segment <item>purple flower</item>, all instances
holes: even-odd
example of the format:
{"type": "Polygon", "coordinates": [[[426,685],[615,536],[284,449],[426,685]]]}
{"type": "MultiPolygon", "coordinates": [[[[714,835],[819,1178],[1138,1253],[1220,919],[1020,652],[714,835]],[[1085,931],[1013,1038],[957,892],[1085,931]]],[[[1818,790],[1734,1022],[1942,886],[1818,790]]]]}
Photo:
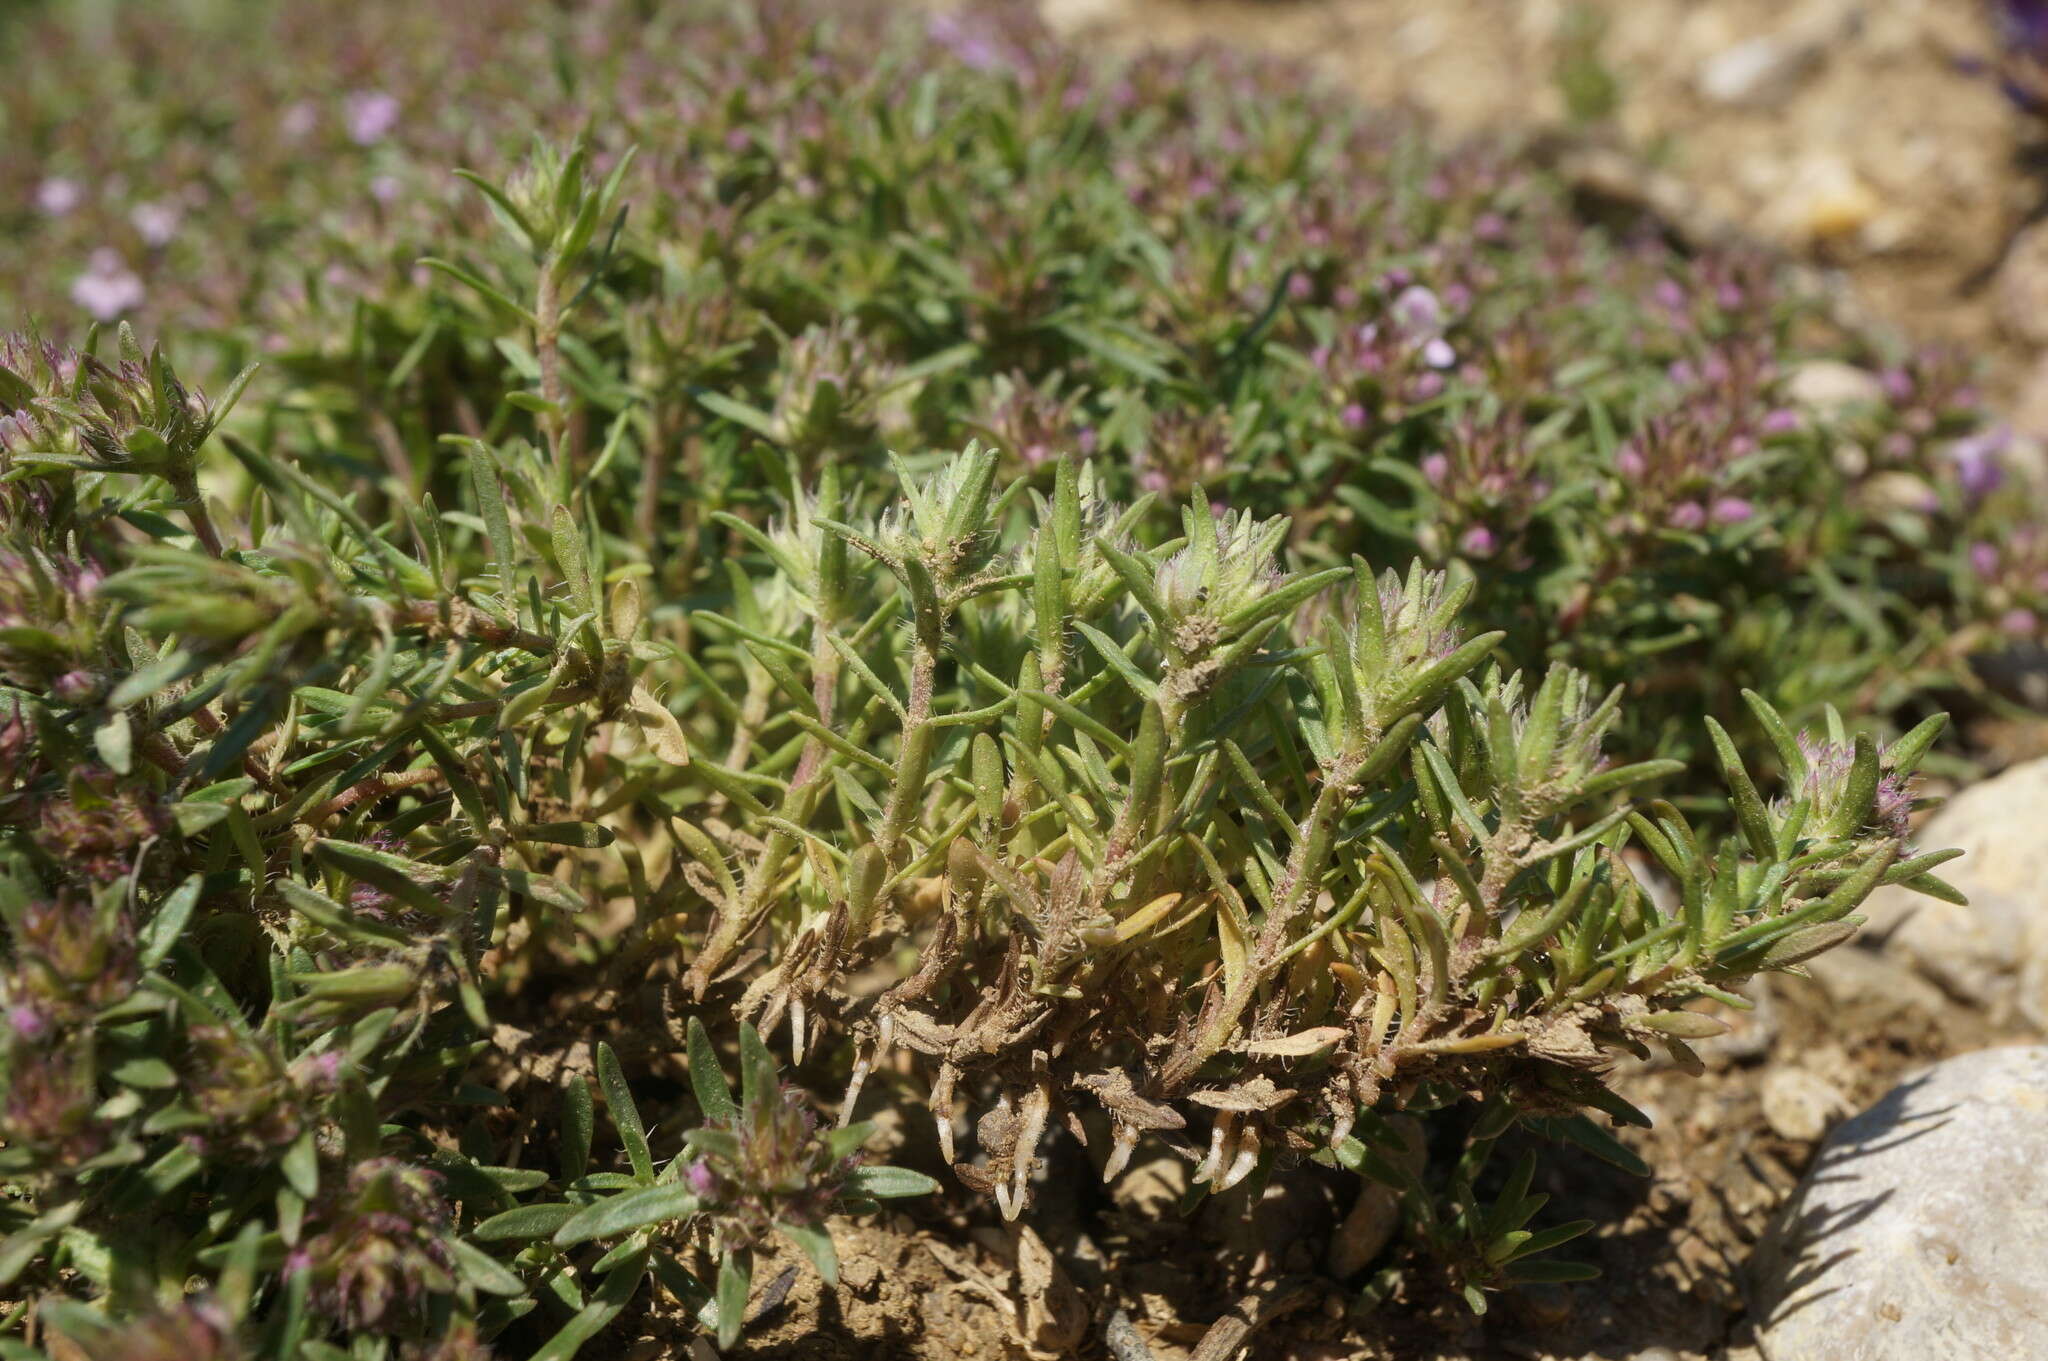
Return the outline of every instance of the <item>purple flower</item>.
{"type": "Polygon", "coordinates": [[[2003,455],[2013,439],[2010,427],[1998,426],[1974,436],[1957,441],[1949,447],[1948,453],[1955,466],[1958,484],[1966,496],[1973,501],[1979,500],[1997,490],[2004,483],[2005,473],[2003,455]]]}
{"type": "Polygon", "coordinates": [[[1618,447],[1615,456],[1616,467],[1625,477],[1633,479],[1641,476],[1647,470],[1647,461],[1639,448],[1632,442],[1625,442],[1618,447]]]}
{"type": "Polygon", "coordinates": [[[84,196],[82,187],[74,180],[63,177],[54,176],[45,179],[38,185],[35,198],[36,205],[41,212],[50,217],[62,217],[73,211],[82,203],[84,196]]]}
{"type": "Polygon", "coordinates": [[[1449,475],[1451,467],[1450,460],[1447,455],[1441,452],[1434,452],[1424,457],[1421,462],[1420,469],[1425,479],[1433,486],[1440,486],[1449,475]]]}
{"type": "MultiPolygon", "coordinates": [[[[1814,810],[1823,825],[1831,821],[1848,791],[1855,760],[1854,744],[1828,742],[1801,731],[1796,742],[1807,766],[1802,793],[1813,801],[1814,810]]],[[[1898,841],[1909,835],[1914,782],[1883,763],[1884,749],[1879,747],[1880,769],[1868,823],[1898,841]]]]}
{"type": "Polygon", "coordinates": [[[7,1010],[8,1023],[19,1037],[25,1041],[32,1042],[38,1041],[49,1033],[49,1022],[35,1007],[25,1004],[16,1004],[7,1010]]]}
{"type": "Polygon", "coordinates": [[[161,248],[175,237],[182,216],[174,206],[156,202],[143,202],[131,209],[130,220],[139,235],[148,246],[161,248]]]}
{"type": "Polygon", "coordinates": [[[1483,525],[1474,525],[1466,530],[1460,537],[1459,542],[1460,551],[1468,557],[1489,557],[1498,547],[1497,538],[1489,528],[1483,525]]]}
{"type": "Polygon", "coordinates": [[[402,108],[396,97],[382,91],[360,91],[348,95],[345,102],[345,120],[349,138],[358,145],[367,147],[384,139],[397,125],[402,108]]]}
{"type": "Polygon", "coordinates": [[[1667,523],[1674,529],[1688,532],[1695,531],[1703,527],[1707,519],[1707,511],[1696,501],[1689,500],[1680,503],[1673,507],[1667,517],[1667,523]]]}
{"type": "Polygon", "coordinates": [[[401,188],[400,180],[395,176],[386,174],[373,177],[369,185],[370,194],[380,204],[390,204],[398,198],[401,188]]]}
{"type": "Polygon", "coordinates": [[[1361,403],[1353,402],[1346,405],[1341,412],[1340,418],[1346,428],[1356,430],[1364,427],[1369,419],[1366,409],[1361,403]]]}
{"type": "Polygon", "coordinates": [[[1997,549],[1989,543],[1978,542],[1971,545],[1968,555],[1972,568],[1980,578],[1990,579],[1996,576],[1999,566],[1999,555],[1997,549]]]}
{"type": "Polygon", "coordinates": [[[2031,637],[2039,631],[2039,620],[2034,611],[2024,608],[2014,608],[2006,611],[1999,619],[1999,628],[2008,635],[2018,637],[2031,637]]]}
{"type": "Polygon", "coordinates": [[[108,248],[100,248],[93,253],[89,269],[74,280],[70,294],[72,300],[99,321],[112,321],[140,306],[147,295],[142,280],[127,267],[118,252],[108,248]]]}
{"type": "Polygon", "coordinates": [[[1451,368],[1456,362],[1456,353],[1448,342],[1439,337],[1427,341],[1422,351],[1423,362],[1432,368],[1440,370],[1451,368]]]}
{"type": "Polygon", "coordinates": [[[1752,503],[1741,497],[1729,495],[1716,498],[1712,504],[1710,514],[1716,524],[1730,525],[1741,523],[1749,519],[1755,511],[1752,503]]]}
{"type": "Polygon", "coordinates": [[[1003,65],[1003,55],[997,43],[982,25],[965,20],[953,13],[941,13],[933,16],[927,23],[927,36],[964,65],[975,71],[990,71],[1003,65]]]}
{"type": "Polygon", "coordinates": [[[1994,7],[1997,24],[2002,38],[2009,45],[2038,52],[2048,52],[2048,0],[2000,0],[1994,7]]]}
{"type": "Polygon", "coordinates": [[[1415,337],[1436,336],[1443,324],[1444,308],[1436,293],[1423,285],[1413,285],[1403,290],[1393,301],[1392,310],[1398,325],[1407,333],[1415,337]]]}
{"type": "Polygon", "coordinates": [[[1800,428],[1800,419],[1797,411],[1787,408],[1779,408],[1771,411],[1764,418],[1761,424],[1761,430],[1766,435],[1774,435],[1792,433],[1800,428]]]}

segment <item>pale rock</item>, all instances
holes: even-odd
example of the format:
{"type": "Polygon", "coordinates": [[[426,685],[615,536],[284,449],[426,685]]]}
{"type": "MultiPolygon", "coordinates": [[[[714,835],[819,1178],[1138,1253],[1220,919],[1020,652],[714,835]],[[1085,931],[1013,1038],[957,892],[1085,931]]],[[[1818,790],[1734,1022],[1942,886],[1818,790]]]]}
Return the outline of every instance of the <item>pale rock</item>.
{"type": "Polygon", "coordinates": [[[2014,238],[1995,277],[1994,302],[1996,315],[2002,328],[2014,338],[2035,346],[2048,345],[2048,221],[2028,227],[2014,238]]]}
{"type": "Polygon", "coordinates": [[[1760,1102],[1766,1124],[1783,1139],[1810,1143],[1820,1138],[1834,1119],[1847,1110],[1846,1096],[1836,1084],[1807,1068],[1774,1067],[1767,1072],[1761,1085],[1760,1102]]]}
{"type": "Polygon", "coordinates": [[[1797,164],[1781,192],[1764,213],[1765,220],[1781,238],[1798,245],[1832,244],[1856,236],[1886,205],[1851,163],[1837,155],[1816,154],[1797,164]]]}
{"type": "Polygon", "coordinates": [[[1062,38],[1104,28],[1125,17],[1129,7],[1128,0],[1040,0],[1040,17],[1051,32],[1062,38]]]}
{"type": "Polygon", "coordinates": [[[2035,360],[2024,379],[2011,409],[2011,420],[2015,429],[2022,437],[2037,440],[2048,439],[2048,353],[2035,360]]]}
{"type": "Polygon", "coordinates": [[[1924,849],[1961,848],[1966,854],[1935,871],[1970,900],[1968,908],[1927,897],[1903,886],[1879,887],[1863,905],[1866,936],[1882,939],[1885,952],[1908,963],[1956,997],[2000,1011],[2011,1003],[2029,953],[2048,952],[2048,809],[2048,757],[2019,764],[1950,798],[1915,834],[1915,844],[1924,849]]]}
{"type": "Polygon", "coordinates": [[[1788,39],[1780,35],[1763,35],[1743,41],[1713,54],[1699,68],[1695,82],[1701,94],[1717,103],[1732,105],[1762,105],[1778,103],[1792,93],[1821,52],[1817,44],[1788,39]]]}
{"type": "Polygon", "coordinates": [[[1824,952],[1801,966],[1838,1012],[1855,1014],[1858,1025],[1877,1026],[1897,1016],[1916,1012],[1927,1017],[1939,1016],[1951,1004],[1941,990],[1900,960],[1854,945],[1824,952]]]}
{"type": "Polygon", "coordinates": [[[1860,499],[1872,509],[1881,513],[1896,512],[1923,514],[1939,507],[1939,499],[1930,483],[1916,474],[1897,469],[1887,469],[1870,476],[1861,490],[1860,499]]]}
{"type": "Polygon", "coordinates": [[[2048,1294],[2040,1285],[2039,1264],[2048,1254],[2048,1047],[1994,1049],[1955,1057],[1913,1077],[1829,1136],[1798,1191],[1784,1207],[1752,1264],[1760,1349],[1772,1361],[2001,1361],[2048,1356],[2048,1294]]]}
{"type": "Polygon", "coordinates": [[[1854,408],[1877,404],[1885,398],[1879,375],[1850,364],[1831,360],[1812,360],[1798,366],[1787,381],[1787,393],[1794,402],[1822,416],[1837,417],[1854,408]]]}

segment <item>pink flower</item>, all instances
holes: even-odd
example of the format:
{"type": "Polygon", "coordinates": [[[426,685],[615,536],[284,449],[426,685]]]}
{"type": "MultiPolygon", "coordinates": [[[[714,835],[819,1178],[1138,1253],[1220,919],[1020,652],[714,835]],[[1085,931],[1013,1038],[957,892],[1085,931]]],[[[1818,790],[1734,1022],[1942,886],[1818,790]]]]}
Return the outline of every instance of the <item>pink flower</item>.
{"type": "Polygon", "coordinates": [[[1461,536],[1459,541],[1460,551],[1468,557],[1483,557],[1491,555],[1498,546],[1496,537],[1490,529],[1483,525],[1476,525],[1467,529],[1461,536]]]}
{"type": "Polygon", "coordinates": [[[1422,356],[1424,362],[1432,368],[1440,370],[1451,368],[1456,362],[1456,354],[1448,342],[1439,337],[1431,340],[1423,347],[1422,356]]]}
{"type": "Polygon", "coordinates": [[[1973,569],[1979,577],[1989,579],[1996,575],[1999,565],[1999,555],[1997,549],[1989,543],[1979,542],[1972,545],[1969,550],[1969,560],[1973,569]]]}
{"type": "Polygon", "coordinates": [[[384,139],[397,125],[402,107],[396,97],[381,91],[362,91],[350,94],[345,101],[345,116],[349,138],[360,146],[370,146],[384,139]]]}
{"type": "Polygon", "coordinates": [[[1771,435],[1790,433],[1800,428],[1800,420],[1797,411],[1785,408],[1779,408],[1768,413],[1760,424],[1764,434],[1771,435]]]}
{"type": "Polygon", "coordinates": [[[1450,461],[1447,455],[1441,452],[1434,452],[1424,457],[1421,462],[1420,469],[1425,479],[1433,486],[1441,486],[1448,476],[1450,471],[1450,461]]]}
{"type": "Polygon", "coordinates": [[[1368,419],[1365,407],[1361,403],[1351,402],[1343,408],[1340,418],[1347,429],[1362,429],[1368,419]]]}
{"type": "Polygon", "coordinates": [[[143,241],[151,247],[163,247],[174,238],[182,216],[175,207],[157,202],[145,202],[136,205],[130,212],[130,221],[143,241]]]}
{"type": "Polygon", "coordinates": [[[2039,620],[2034,611],[2024,608],[2015,608],[2004,612],[1999,621],[1999,628],[2010,636],[2027,637],[2034,635],[2039,629],[2039,620]]]}
{"type": "Polygon", "coordinates": [[[110,248],[101,248],[93,253],[89,269],[74,280],[70,293],[72,300],[99,321],[112,321],[140,306],[147,295],[142,280],[127,267],[118,253],[110,248]]]}
{"type": "Polygon", "coordinates": [[[1743,498],[1731,495],[1716,498],[1711,507],[1710,514],[1715,523],[1725,525],[1737,524],[1747,520],[1755,513],[1752,503],[1743,498]]]}
{"type": "Polygon", "coordinates": [[[29,1042],[35,1042],[47,1034],[49,1029],[48,1021],[33,1007],[25,1004],[19,1004],[10,1008],[7,1013],[8,1022],[18,1036],[29,1042]]]}
{"type": "Polygon", "coordinates": [[[1667,518],[1667,522],[1672,528],[1684,531],[1695,531],[1703,527],[1707,518],[1707,512],[1698,502],[1689,500],[1680,503],[1672,508],[1667,518]]]}
{"type": "Polygon", "coordinates": [[[1634,443],[1623,443],[1616,451],[1615,459],[1617,468],[1626,478],[1639,478],[1647,470],[1647,460],[1634,443]]]}
{"type": "Polygon", "coordinates": [[[42,181],[37,188],[35,199],[38,210],[51,217],[65,216],[74,210],[82,203],[84,196],[83,189],[76,181],[63,177],[50,177],[42,181]]]}

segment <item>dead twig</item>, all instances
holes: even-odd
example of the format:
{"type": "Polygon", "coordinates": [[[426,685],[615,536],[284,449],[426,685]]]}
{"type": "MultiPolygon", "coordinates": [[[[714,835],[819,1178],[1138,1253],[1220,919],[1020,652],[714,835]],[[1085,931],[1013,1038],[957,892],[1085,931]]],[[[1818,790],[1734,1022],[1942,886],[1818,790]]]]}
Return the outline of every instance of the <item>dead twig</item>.
{"type": "Polygon", "coordinates": [[[1210,1327],[1190,1357],[1190,1361],[1229,1361],[1257,1329],[1318,1297],[1323,1292],[1323,1282],[1314,1276],[1300,1275],[1269,1282],[1250,1293],[1210,1327]]]}

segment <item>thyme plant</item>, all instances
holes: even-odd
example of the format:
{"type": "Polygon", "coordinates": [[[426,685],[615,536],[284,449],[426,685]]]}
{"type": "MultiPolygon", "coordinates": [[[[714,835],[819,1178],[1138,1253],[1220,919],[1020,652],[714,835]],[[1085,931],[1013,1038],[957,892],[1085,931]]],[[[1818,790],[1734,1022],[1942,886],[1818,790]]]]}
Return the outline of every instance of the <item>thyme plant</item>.
{"type": "MultiPolygon", "coordinates": [[[[1679,1058],[1722,1023],[1690,1005],[1838,943],[1880,882],[1951,894],[1905,846],[1908,779],[1942,726],[1930,719],[1884,752],[1840,728],[1802,739],[1752,699],[1791,786],[1767,804],[1730,739],[1710,723],[1738,834],[1715,841],[1671,804],[1627,797],[1680,765],[1603,759],[1623,699],[1559,665],[1527,678],[1461,619],[1474,582],[1425,569],[1294,568],[1285,524],[1190,497],[1173,538],[1146,542],[1147,506],[1110,503],[1092,466],[1061,459],[1036,480],[1004,480],[992,450],[897,462],[893,482],[790,481],[785,513],[760,526],[731,515],[726,603],[653,619],[560,442],[444,441],[468,488],[458,509],[392,495],[374,523],[353,495],[222,430],[233,404],[193,393],[123,328],[114,360],[15,340],[4,380],[22,406],[9,471],[5,893],[8,1100],[0,1162],[18,1190],[0,1266],[45,1299],[35,1317],[91,1346],[113,1317],[309,1358],[491,1337],[543,1305],[567,1314],[535,1354],[568,1357],[614,1319],[649,1275],[731,1341],[741,1325],[753,1245],[777,1229],[832,1271],[827,1212],[843,1198],[928,1188],[921,1175],[853,1167],[868,1076],[907,1049],[957,1179],[1021,1215],[1049,1125],[1101,1108],[1113,1178],[1148,1134],[1197,1144],[1196,1182],[1220,1192],[1287,1157],[1320,1156],[1389,1176],[1373,1138],[1389,1112],[1471,1095],[1488,1102],[1483,1144],[1515,1122],[1612,1149],[1585,1111],[1636,1118],[1602,1083],[1610,1054],[1658,1045],[1679,1058]],[[599,1044],[595,1068],[630,1171],[593,1169],[591,1091],[578,1076],[557,1104],[559,1166],[524,1166],[482,1087],[517,978],[563,950],[595,978],[668,977],[652,1016],[688,1055],[699,1121],[660,1169],[617,1055],[599,1044]],[[751,1026],[844,1074],[838,1132],[816,1131],[751,1026]],[[737,1021],[745,1094],[727,1093],[702,1016],[737,1021]],[[1678,907],[1662,911],[1621,852],[1642,846],[1678,886],[1678,907]],[[193,492],[218,456],[246,480],[236,506],[193,492]],[[683,1263],[692,1248],[716,1255],[713,1285],[683,1263]],[[609,901],[628,919],[607,933],[591,917],[609,901]],[[194,1275],[217,1282],[208,1298],[179,1302],[194,1275]],[[83,1280],[101,1308],[62,1301],[83,1280]]],[[[1518,1190],[1496,1208],[1454,1216],[1435,1244],[1469,1291],[1562,1275],[1518,1190]]],[[[573,279],[603,187],[576,180],[569,160],[541,274],[573,279]]]]}
{"type": "MultiPolygon", "coordinates": [[[[1908,840],[1911,784],[1977,651],[2037,630],[2038,556],[2012,527],[2023,495],[1952,365],[1901,360],[1872,395],[1826,413],[1789,406],[1798,309],[1762,268],[1584,232],[1555,188],[1490,154],[1445,155],[1239,62],[1085,64],[1006,10],[917,30],[824,23],[782,4],[650,19],[626,3],[553,10],[424,4],[394,12],[392,92],[310,67],[307,115],[215,118],[215,102],[278,92],[261,33],[223,49],[191,10],[138,18],[103,51],[50,17],[36,66],[0,98],[46,155],[0,150],[0,176],[24,181],[23,259],[78,263],[0,272],[17,310],[158,320],[195,382],[125,324],[71,347],[26,332],[0,343],[0,889],[7,1096],[0,1122],[0,1352],[19,1357],[566,1358],[615,1338],[659,1293],[728,1344],[743,1328],[754,1263],[780,1237],[832,1275],[832,1217],[937,1183],[865,1159],[864,1112],[907,1100],[927,1115],[957,1193],[1023,1217],[1056,1129],[1097,1133],[1110,1178],[1149,1140],[1186,1153],[1206,1194],[1314,1157],[1397,1187],[1423,1249],[1468,1294],[1579,1274],[1550,1253],[1587,1225],[1543,1216],[1527,1170],[1479,1175],[1512,1127],[1632,1160],[1609,1126],[1641,1118],[1604,1083],[1613,1056],[1662,1049],[1684,1064],[1743,981],[1840,943],[1879,883],[1954,897],[1908,840]],[[1461,1154],[1416,1170],[1390,1116],[1465,1109],[1461,1154]],[[128,139],[63,115],[82,89],[140,121],[128,139]],[[560,143],[492,121],[513,94],[560,143]],[[154,40],[221,63],[140,61],[154,40]]],[[[284,6],[282,23],[324,33],[329,8],[284,6]]]]}

